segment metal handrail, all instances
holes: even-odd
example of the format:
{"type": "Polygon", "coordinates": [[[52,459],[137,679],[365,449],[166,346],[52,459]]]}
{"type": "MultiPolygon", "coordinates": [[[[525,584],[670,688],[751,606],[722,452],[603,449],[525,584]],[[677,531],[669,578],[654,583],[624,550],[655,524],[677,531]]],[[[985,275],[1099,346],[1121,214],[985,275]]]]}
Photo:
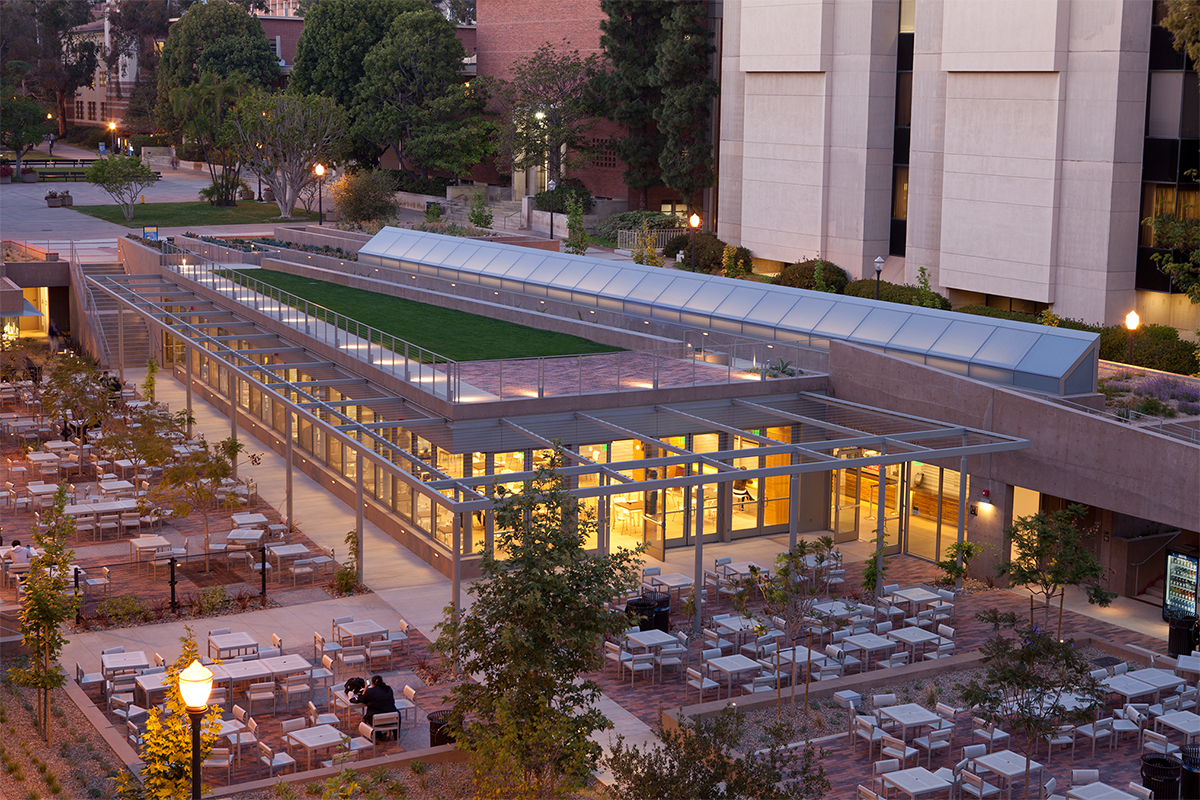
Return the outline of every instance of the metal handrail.
{"type": "Polygon", "coordinates": [[[112,365],[111,353],[95,302],[94,295],[84,279],[83,271],[78,259],[74,239],[70,243],[71,249],[68,267],[72,277],[72,284],[86,288],[83,294],[86,298],[86,323],[97,338],[103,350],[105,364],[112,365]]]}
{"type": "Polygon", "coordinates": [[[279,321],[340,350],[366,345],[365,361],[408,382],[414,382],[426,387],[433,394],[453,402],[460,395],[457,362],[446,357],[261,281],[242,275],[235,279],[218,271],[232,267],[218,264],[194,252],[170,243],[163,243],[164,266],[185,279],[214,290],[241,304],[275,317],[279,321]],[[388,357],[374,348],[377,343],[380,350],[386,350],[403,358],[388,357]],[[187,264],[187,257],[198,259],[199,263],[187,264]],[[172,257],[179,257],[183,263],[175,264],[172,257]]]}
{"type": "Polygon", "coordinates": [[[1144,560],[1133,565],[1135,568],[1135,577],[1134,581],[1135,589],[1134,596],[1140,595],[1145,590],[1146,586],[1141,586],[1139,582],[1140,566],[1144,565],[1161,552],[1177,538],[1183,531],[1177,531],[1171,538],[1162,543],[1162,545],[1144,560]]]}
{"type": "Polygon", "coordinates": [[[1160,417],[1143,414],[1132,409],[1125,408],[1115,411],[1095,409],[1075,401],[1058,398],[1058,403],[1079,411],[1118,422],[1123,422],[1142,429],[1156,429],[1164,435],[1191,443],[1200,444],[1200,430],[1169,422],[1160,417]]]}

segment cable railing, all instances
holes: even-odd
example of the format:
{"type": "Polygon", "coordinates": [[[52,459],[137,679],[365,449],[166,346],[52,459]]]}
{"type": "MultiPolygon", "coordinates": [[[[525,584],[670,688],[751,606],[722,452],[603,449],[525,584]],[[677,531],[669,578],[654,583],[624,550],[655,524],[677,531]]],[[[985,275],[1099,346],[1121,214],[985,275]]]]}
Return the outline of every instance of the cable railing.
{"type": "Polygon", "coordinates": [[[242,266],[217,264],[193,252],[171,243],[162,243],[164,266],[182,277],[219,293],[341,351],[350,353],[374,366],[451,402],[455,402],[459,394],[458,362],[343,315],[333,310],[233,270],[242,266]]]}
{"type": "Polygon", "coordinates": [[[1200,444],[1200,428],[1194,428],[1178,423],[1174,423],[1162,418],[1141,413],[1129,408],[1105,409],[1098,409],[1073,401],[1057,398],[1058,403],[1088,414],[1128,424],[1143,430],[1150,430],[1194,444],[1200,444]]]}

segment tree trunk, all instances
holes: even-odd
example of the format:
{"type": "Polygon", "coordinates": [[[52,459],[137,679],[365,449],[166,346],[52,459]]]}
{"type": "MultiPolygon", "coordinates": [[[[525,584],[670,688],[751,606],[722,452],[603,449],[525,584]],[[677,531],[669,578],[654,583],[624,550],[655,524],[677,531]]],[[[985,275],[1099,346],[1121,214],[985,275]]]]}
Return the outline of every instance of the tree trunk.
{"type": "Polygon", "coordinates": [[[1061,640],[1061,634],[1063,614],[1063,608],[1065,597],[1065,591],[1062,591],[1059,596],[1060,598],[1060,604],[1058,617],[1057,638],[1061,640]]]}
{"type": "MultiPolygon", "coordinates": [[[[43,709],[44,719],[44,736],[48,748],[51,744],[49,718],[49,688],[43,689],[44,695],[43,709]]],[[[48,639],[44,644],[43,677],[43,681],[48,681],[50,662],[50,647],[48,639]]]]}

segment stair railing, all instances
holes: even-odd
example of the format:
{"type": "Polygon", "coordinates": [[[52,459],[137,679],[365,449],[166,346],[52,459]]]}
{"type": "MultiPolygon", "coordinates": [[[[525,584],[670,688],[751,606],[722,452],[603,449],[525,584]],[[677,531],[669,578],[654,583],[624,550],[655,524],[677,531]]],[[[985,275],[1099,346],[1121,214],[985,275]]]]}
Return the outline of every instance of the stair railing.
{"type": "MultiPolygon", "coordinates": [[[[1143,585],[1139,582],[1140,572],[1140,567],[1151,561],[1179,536],[1182,532],[1178,531],[1165,541],[1149,556],[1145,559],[1133,565],[1135,569],[1134,582],[1134,591],[1133,596],[1135,597],[1143,593],[1148,586],[1155,581],[1152,580],[1143,585]]],[[[1157,580],[1161,576],[1155,573],[1154,580],[1157,580]]]]}
{"type": "Polygon", "coordinates": [[[84,313],[78,316],[85,327],[86,334],[90,334],[92,347],[85,341],[79,343],[86,350],[103,354],[102,367],[110,367],[111,363],[110,350],[95,302],[94,295],[91,286],[83,272],[78,259],[74,241],[72,239],[70,257],[68,262],[72,285],[82,289],[76,294],[84,300],[84,313]]]}

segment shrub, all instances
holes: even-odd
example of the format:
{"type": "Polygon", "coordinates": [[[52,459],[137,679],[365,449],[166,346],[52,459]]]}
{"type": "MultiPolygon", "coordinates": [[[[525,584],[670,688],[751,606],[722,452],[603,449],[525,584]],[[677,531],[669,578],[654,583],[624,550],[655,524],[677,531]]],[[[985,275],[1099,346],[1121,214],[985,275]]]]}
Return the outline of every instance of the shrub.
{"type": "Polygon", "coordinates": [[[824,259],[814,258],[800,262],[786,265],[781,272],[775,282],[780,285],[809,290],[842,294],[850,281],[848,274],[840,267],[824,259]]]}
{"type": "MultiPolygon", "coordinates": [[[[926,297],[925,291],[916,286],[895,284],[885,281],[879,281],[880,300],[884,301],[916,306],[922,306],[926,297]]],[[[874,298],[876,290],[876,279],[865,279],[850,282],[844,291],[847,296],[874,298]]],[[[950,301],[942,295],[934,293],[934,307],[950,311],[950,301]]]]}
{"type": "Polygon", "coordinates": [[[176,155],[182,161],[187,161],[202,162],[206,160],[204,150],[198,143],[190,142],[176,147],[176,155]]]}
{"type": "Polygon", "coordinates": [[[222,173],[207,187],[199,191],[199,195],[211,204],[215,204],[220,196],[226,194],[221,190],[226,187],[234,186],[229,195],[236,198],[238,194],[250,193],[253,198],[253,194],[247,182],[234,173],[222,173]]]}
{"type": "Polygon", "coordinates": [[[611,216],[599,224],[596,229],[598,236],[611,241],[617,240],[617,230],[637,230],[645,226],[652,230],[686,227],[684,221],[673,214],[644,210],[617,213],[611,216]]]}
{"type": "Polygon", "coordinates": [[[97,614],[106,617],[117,626],[121,626],[135,622],[140,622],[148,619],[148,610],[141,598],[135,595],[124,595],[116,597],[111,597],[100,602],[97,607],[97,614]]]}
{"type": "Polygon", "coordinates": [[[679,268],[709,274],[718,272],[722,269],[724,250],[726,243],[717,238],[714,234],[703,232],[695,234],[695,257],[697,269],[693,270],[691,266],[692,250],[692,234],[682,234],[669,240],[663,248],[663,255],[668,258],[673,258],[681,253],[683,257],[678,263],[679,268]]]}
{"type": "MultiPolygon", "coordinates": [[[[1133,365],[1145,368],[1180,374],[1191,375],[1200,371],[1195,345],[1179,339],[1178,332],[1174,327],[1151,324],[1140,326],[1134,333],[1133,365]]],[[[1122,326],[1111,326],[1101,330],[1100,359],[1124,362],[1128,360],[1128,331],[1122,326]]]]}
{"type": "Polygon", "coordinates": [[[435,223],[441,220],[443,209],[440,203],[427,203],[424,212],[424,218],[427,223],[435,223]]]}
{"type": "Polygon", "coordinates": [[[727,243],[724,248],[722,256],[722,270],[725,277],[738,278],[753,272],[753,260],[749,249],[744,247],[735,247],[727,243]]]}
{"type": "Polygon", "coordinates": [[[479,228],[491,228],[494,217],[492,211],[488,208],[486,200],[486,190],[477,193],[470,203],[468,218],[471,224],[479,228]]]}
{"type": "Polygon", "coordinates": [[[12,167],[7,164],[2,164],[0,167],[0,177],[4,177],[11,178],[14,172],[12,167]]]}
{"type": "Polygon", "coordinates": [[[197,606],[197,613],[202,616],[211,615],[223,610],[228,605],[229,599],[224,588],[221,584],[202,589],[197,606]]]}
{"type": "Polygon", "coordinates": [[[340,219],[345,222],[355,224],[380,220],[390,220],[395,218],[398,208],[392,181],[388,175],[378,170],[365,170],[346,174],[333,182],[330,188],[334,206],[340,219]]]}
{"type": "Polygon", "coordinates": [[[422,178],[417,175],[401,170],[377,170],[388,176],[394,190],[440,197],[445,197],[447,187],[455,183],[455,179],[451,178],[436,177],[422,178]]]}
{"type": "MultiPolygon", "coordinates": [[[[1043,315],[1017,311],[1009,311],[978,305],[965,305],[953,309],[957,312],[1034,324],[1044,324],[1046,319],[1043,315]]],[[[1084,330],[1098,333],[1102,330],[1100,326],[1092,325],[1076,319],[1055,316],[1056,327],[1078,330],[1084,330]]]]}
{"type": "Polygon", "coordinates": [[[594,209],[595,201],[590,191],[575,179],[567,179],[557,186],[556,192],[543,191],[535,195],[535,206],[538,211],[550,211],[553,197],[554,211],[565,213],[567,206],[568,198],[574,198],[581,204],[584,214],[588,214],[594,209]]]}

